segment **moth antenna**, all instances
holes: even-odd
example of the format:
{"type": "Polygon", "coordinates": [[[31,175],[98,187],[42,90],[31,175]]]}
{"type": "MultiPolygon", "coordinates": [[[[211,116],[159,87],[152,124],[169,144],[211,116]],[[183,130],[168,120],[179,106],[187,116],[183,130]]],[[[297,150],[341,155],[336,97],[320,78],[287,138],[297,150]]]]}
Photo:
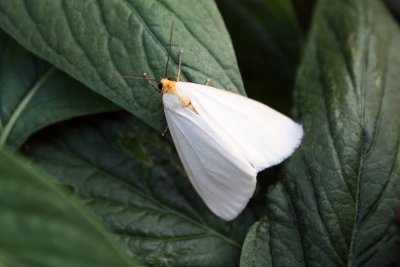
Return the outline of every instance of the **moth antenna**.
{"type": "Polygon", "coordinates": [[[146,80],[148,82],[152,89],[156,90],[157,92],[161,94],[161,90],[152,84],[150,83],[152,82],[156,82],[158,85],[159,81],[159,80],[151,78],[148,77],[146,72],[145,74],[144,72],[143,77],[129,76],[123,76],[124,79],[133,80],[146,80]]]}
{"type": "Polygon", "coordinates": [[[173,29],[174,22],[172,21],[170,33],[170,37],[168,51],[166,66],[165,73],[165,78],[167,78],[168,72],[168,68],[170,56],[171,47],[172,43],[172,39],[173,29]]]}
{"type": "Polygon", "coordinates": [[[178,57],[178,67],[176,81],[179,82],[180,80],[181,64],[182,60],[183,50],[181,50],[183,49],[179,50],[178,57]]]}
{"type": "Polygon", "coordinates": [[[121,76],[125,79],[130,80],[142,80],[153,81],[158,83],[159,81],[159,80],[151,78],[148,78],[146,73],[146,76],[142,77],[132,76],[121,76]]]}
{"type": "MultiPolygon", "coordinates": [[[[147,80],[150,86],[160,94],[161,94],[161,90],[152,84],[147,75],[147,73],[143,73],[143,77],[147,80]]],[[[158,80],[157,83],[159,82],[158,80]]]]}

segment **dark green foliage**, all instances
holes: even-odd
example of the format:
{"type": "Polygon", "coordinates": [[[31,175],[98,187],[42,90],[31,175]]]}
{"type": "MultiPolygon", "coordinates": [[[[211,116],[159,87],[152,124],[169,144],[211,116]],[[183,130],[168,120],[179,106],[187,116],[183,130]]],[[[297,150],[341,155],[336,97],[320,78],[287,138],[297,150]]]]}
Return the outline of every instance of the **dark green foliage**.
{"type": "Polygon", "coordinates": [[[385,8],[379,1],[337,1],[321,0],[316,8],[312,27],[304,57],[298,73],[296,85],[296,107],[304,128],[305,134],[302,146],[289,160],[285,166],[282,179],[267,194],[266,216],[249,231],[242,254],[241,266],[394,266],[400,259],[400,229],[394,218],[400,207],[400,171],[399,167],[400,117],[394,114],[400,114],[400,53],[400,33],[398,27],[385,8]]]}
{"type": "Polygon", "coordinates": [[[398,17],[399,9],[396,0],[216,0],[99,0],[69,1],[51,0],[0,0],[0,227],[0,266],[139,266],[138,260],[146,266],[394,266],[400,265],[400,220],[395,217],[400,208],[399,146],[400,142],[400,29],[392,14],[398,17]],[[302,145],[287,162],[260,174],[256,194],[242,214],[230,223],[220,220],[208,210],[186,178],[170,138],[160,136],[165,124],[160,97],[144,80],[127,80],[122,76],[140,76],[145,72],[151,77],[158,79],[164,76],[172,22],[174,26],[168,76],[175,77],[178,49],[184,49],[182,69],[184,81],[202,83],[209,78],[212,85],[245,95],[242,78],[248,95],[294,117],[303,124],[305,135],[302,145]],[[9,149],[23,155],[32,162],[27,163],[9,149]]]}
{"type": "Polygon", "coordinates": [[[85,202],[119,238],[131,253],[140,256],[147,262],[155,266],[231,266],[238,262],[242,243],[246,232],[254,220],[254,216],[250,210],[246,210],[240,217],[231,223],[227,223],[212,215],[191,186],[183,171],[173,146],[169,140],[125,113],[115,113],[109,115],[71,121],[42,132],[30,141],[24,148],[24,153],[36,163],[63,184],[70,186],[72,192],[85,202]]]}
{"type": "Polygon", "coordinates": [[[16,149],[32,134],[39,129],[43,128],[53,123],[73,117],[90,114],[109,111],[117,109],[111,102],[93,92],[78,82],[59,70],[33,55],[19,45],[2,31],[0,29],[0,55],[1,59],[0,74],[0,146],[6,145],[14,149],[16,149]]]}
{"type": "Polygon", "coordinates": [[[0,226],[1,230],[0,239],[1,254],[0,263],[3,266],[84,267],[90,266],[103,267],[112,266],[116,267],[141,266],[136,259],[129,259],[111,236],[87,211],[78,201],[69,197],[57,187],[44,174],[39,172],[30,164],[5,151],[0,148],[0,207],[1,215],[0,226]]]}

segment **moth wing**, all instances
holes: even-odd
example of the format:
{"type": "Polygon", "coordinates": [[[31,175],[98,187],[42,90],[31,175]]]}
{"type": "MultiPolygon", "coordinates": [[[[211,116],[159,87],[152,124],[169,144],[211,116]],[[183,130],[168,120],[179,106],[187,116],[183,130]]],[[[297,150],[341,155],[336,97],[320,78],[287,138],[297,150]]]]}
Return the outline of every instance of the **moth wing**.
{"type": "Polygon", "coordinates": [[[169,129],[180,158],[185,169],[192,184],[207,206],[211,210],[218,216],[225,220],[232,220],[244,209],[255,190],[257,172],[241,154],[239,150],[222,134],[213,129],[203,118],[191,110],[183,107],[177,96],[170,94],[163,94],[164,110],[169,129]]]}
{"type": "Polygon", "coordinates": [[[179,82],[175,85],[180,92],[190,98],[192,104],[200,116],[206,120],[215,131],[223,133],[234,141],[236,145],[241,151],[242,154],[258,171],[274,165],[278,164],[291,155],[300,144],[303,134],[302,126],[298,124],[286,116],[263,104],[243,96],[208,86],[183,82],[179,82]]]}

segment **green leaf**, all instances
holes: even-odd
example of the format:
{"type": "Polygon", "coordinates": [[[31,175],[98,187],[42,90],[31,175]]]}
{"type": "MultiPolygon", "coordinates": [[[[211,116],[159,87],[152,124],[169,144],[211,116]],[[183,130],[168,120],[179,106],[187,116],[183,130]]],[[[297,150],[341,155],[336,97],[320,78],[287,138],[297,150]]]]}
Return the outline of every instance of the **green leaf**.
{"type": "Polygon", "coordinates": [[[144,81],[124,80],[123,75],[139,76],[146,71],[150,77],[159,78],[164,77],[167,54],[169,44],[171,23],[174,23],[169,75],[174,77],[176,72],[178,50],[182,48],[185,52],[182,65],[183,79],[192,82],[203,83],[207,78],[211,78],[211,85],[244,94],[244,92],[233,49],[229,37],[219,13],[213,1],[147,0],[136,0],[64,1],[42,0],[27,3],[23,0],[0,0],[0,24],[3,29],[29,50],[50,62],[87,86],[123,107],[150,125],[161,131],[165,124],[159,95],[144,81]]]}
{"type": "Polygon", "coordinates": [[[79,267],[97,266],[95,267],[141,266],[137,260],[128,258],[116,242],[90,214],[90,213],[75,200],[68,196],[28,163],[3,150],[0,150],[0,224],[1,231],[0,238],[0,266],[79,267]]]}
{"type": "Polygon", "coordinates": [[[301,119],[305,132],[302,146],[284,167],[283,179],[268,192],[266,215],[262,221],[253,226],[246,239],[241,258],[241,266],[393,266],[400,263],[400,225],[395,222],[395,215],[400,206],[400,75],[400,30],[382,2],[377,0],[338,1],[320,0],[317,6],[309,42],[298,75],[296,92],[297,112],[301,119]]]}
{"type": "Polygon", "coordinates": [[[99,95],[90,90],[78,82],[31,54],[0,30],[0,102],[0,146],[6,145],[11,148],[16,149],[33,133],[42,128],[56,122],[77,116],[107,111],[116,109],[117,107],[99,95]]]}
{"type": "Polygon", "coordinates": [[[297,20],[290,0],[264,0],[258,1],[250,0],[216,0],[217,4],[224,18],[228,29],[231,35],[246,88],[246,91],[249,96],[267,104],[285,113],[289,113],[292,106],[292,91],[296,68],[298,64],[300,52],[302,47],[302,39],[297,20]]]}
{"type": "Polygon", "coordinates": [[[132,254],[140,256],[146,262],[154,266],[234,266],[238,264],[241,245],[248,229],[254,221],[254,213],[249,209],[245,210],[240,217],[233,222],[228,223],[219,219],[209,211],[192,187],[186,177],[171,142],[139,121],[124,113],[117,113],[103,116],[94,116],[90,118],[74,120],[49,128],[29,141],[24,148],[24,153],[61,183],[73,188],[73,192],[99,216],[111,231],[118,235],[120,240],[132,254]]]}

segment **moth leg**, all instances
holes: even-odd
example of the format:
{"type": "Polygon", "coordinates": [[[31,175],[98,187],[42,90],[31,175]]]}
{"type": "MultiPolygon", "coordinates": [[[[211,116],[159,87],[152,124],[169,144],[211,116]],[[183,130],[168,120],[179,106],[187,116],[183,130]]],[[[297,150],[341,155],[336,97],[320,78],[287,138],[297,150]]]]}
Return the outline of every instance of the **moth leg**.
{"type": "Polygon", "coordinates": [[[207,86],[208,84],[209,86],[210,79],[206,79],[205,83],[203,84],[207,86]]]}
{"type": "Polygon", "coordinates": [[[176,81],[179,82],[180,80],[181,65],[182,59],[183,50],[181,50],[183,49],[179,50],[178,57],[178,67],[176,81]]]}
{"type": "Polygon", "coordinates": [[[162,133],[162,136],[166,136],[165,135],[169,129],[168,126],[169,125],[167,125],[162,133]]]}

